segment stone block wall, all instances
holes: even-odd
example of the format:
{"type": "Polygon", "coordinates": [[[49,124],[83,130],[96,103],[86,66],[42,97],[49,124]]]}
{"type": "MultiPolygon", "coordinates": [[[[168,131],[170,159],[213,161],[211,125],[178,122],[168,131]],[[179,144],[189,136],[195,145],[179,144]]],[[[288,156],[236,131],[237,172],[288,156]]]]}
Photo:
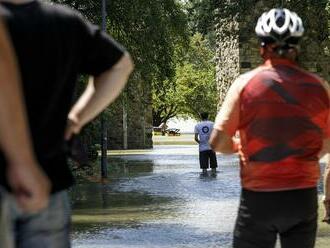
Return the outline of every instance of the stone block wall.
{"type": "MultiPolygon", "coordinates": [[[[283,1],[283,6],[298,13],[298,15],[302,17],[306,31],[305,36],[301,43],[301,55],[298,62],[305,68],[320,75],[330,82],[330,59],[329,48],[330,48],[328,28],[328,17],[326,13],[324,4],[317,1],[302,5],[301,1],[257,0],[225,0],[227,5],[235,6],[231,12],[224,14],[219,9],[216,28],[217,38],[217,79],[220,98],[222,102],[227,91],[233,80],[237,75],[253,69],[262,63],[259,53],[259,43],[254,31],[255,26],[258,18],[263,12],[275,7],[280,7],[283,1]]],[[[223,4],[220,8],[224,8],[223,4]]]]}
{"type": "MultiPolygon", "coordinates": [[[[240,73],[240,63],[239,65],[240,57],[239,30],[238,13],[230,13],[226,12],[221,9],[218,9],[216,15],[216,37],[217,41],[216,46],[216,71],[217,79],[216,77],[217,86],[220,98],[219,106],[220,106],[226,94],[228,89],[233,81],[240,73]]],[[[235,2],[228,0],[228,4],[235,2]]]]}
{"type": "Polygon", "coordinates": [[[152,119],[151,98],[151,91],[149,87],[142,83],[130,85],[127,97],[127,149],[137,149],[152,148],[152,119]]]}
{"type": "Polygon", "coordinates": [[[141,149],[152,148],[152,111],[150,101],[151,103],[151,89],[142,82],[138,83],[134,81],[129,83],[127,87],[120,97],[109,109],[111,113],[107,123],[108,127],[108,147],[110,150],[123,149],[141,149]]]}
{"type": "Polygon", "coordinates": [[[123,96],[121,96],[114,104],[113,103],[109,109],[111,113],[107,121],[108,149],[112,150],[114,149],[118,149],[122,148],[124,144],[123,133],[123,96]]]}

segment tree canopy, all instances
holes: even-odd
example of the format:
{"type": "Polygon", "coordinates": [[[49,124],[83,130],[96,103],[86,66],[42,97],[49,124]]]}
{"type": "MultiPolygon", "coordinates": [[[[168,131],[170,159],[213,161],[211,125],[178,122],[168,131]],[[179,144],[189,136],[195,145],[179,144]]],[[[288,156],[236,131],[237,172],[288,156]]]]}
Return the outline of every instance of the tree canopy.
{"type": "Polygon", "coordinates": [[[181,109],[181,113],[199,120],[200,112],[210,112],[210,119],[214,119],[217,109],[217,103],[218,99],[217,94],[217,89],[215,79],[215,70],[214,53],[210,46],[209,41],[199,33],[196,33],[191,39],[189,50],[186,56],[186,60],[182,64],[177,66],[175,79],[178,87],[178,92],[182,97],[183,103],[181,109]]]}
{"type": "Polygon", "coordinates": [[[207,111],[211,113],[212,118],[215,114],[216,110],[217,94],[215,79],[215,67],[214,58],[215,54],[214,23],[215,2],[210,0],[188,0],[183,2],[182,7],[187,16],[189,36],[189,45],[184,47],[178,43],[174,54],[175,68],[175,74],[173,79],[161,81],[154,85],[153,92],[153,122],[154,126],[158,126],[161,122],[165,122],[172,117],[179,115],[198,119],[200,111],[207,111]]]}
{"type": "MultiPolygon", "coordinates": [[[[175,76],[176,62],[175,54],[177,47],[183,48],[188,46],[189,40],[188,25],[187,16],[180,1],[172,0],[136,0],[132,1],[112,0],[107,2],[107,32],[123,45],[130,53],[135,63],[135,70],[125,90],[124,99],[129,99],[129,101],[137,101],[142,99],[143,103],[147,106],[151,105],[155,102],[154,107],[161,101],[163,92],[170,88],[166,84],[172,83],[175,76]],[[153,98],[147,95],[151,88],[155,94],[153,98]]],[[[69,5],[81,12],[84,16],[95,24],[101,24],[101,0],[97,1],[81,0],[52,0],[55,2],[69,5]]],[[[90,133],[92,133],[92,139],[96,140],[100,136],[99,129],[99,121],[97,120],[86,130],[87,136],[91,137],[90,133]]],[[[119,109],[113,106],[105,112],[108,119],[119,109]]],[[[166,96],[170,95],[170,92],[166,92],[166,96]]],[[[82,80],[81,85],[85,85],[82,80]]]]}
{"type": "MultiPolygon", "coordinates": [[[[138,0],[130,1],[112,0],[107,2],[107,31],[117,40],[126,47],[131,54],[136,64],[135,77],[139,73],[139,77],[144,79],[150,83],[154,78],[165,79],[170,77],[174,74],[173,56],[175,44],[184,42],[187,38],[186,28],[187,26],[186,16],[183,11],[180,4],[174,0],[138,0]]],[[[81,0],[54,0],[54,2],[66,4],[78,10],[94,23],[101,24],[101,0],[97,1],[81,0]]]]}
{"type": "MultiPolygon", "coordinates": [[[[214,30],[217,15],[228,16],[235,16],[241,11],[249,9],[261,0],[136,0],[132,1],[120,0],[108,0],[107,5],[107,32],[125,46],[132,56],[136,65],[136,69],[125,91],[125,97],[131,100],[142,99],[146,106],[152,105],[153,113],[153,125],[158,126],[161,122],[165,122],[172,117],[180,115],[198,118],[199,112],[206,111],[211,112],[211,118],[215,116],[218,99],[215,78],[215,37],[214,30]],[[146,96],[144,92],[150,92],[150,88],[153,96],[146,96]],[[136,90],[137,86],[148,90],[136,90]]],[[[89,20],[96,24],[101,24],[101,0],[55,0],[51,2],[64,3],[83,13],[89,20]]],[[[317,1],[307,0],[279,0],[275,3],[300,11],[303,17],[308,14],[306,4],[316,11],[326,6],[330,16],[330,0],[321,0],[317,1]]],[[[92,140],[99,136],[98,120],[91,125],[92,140]]],[[[106,112],[107,117],[112,115],[116,108],[109,108],[106,112]]],[[[329,32],[320,32],[325,40],[329,41],[329,32]]],[[[84,80],[81,80],[80,89],[84,87],[84,80]]]]}

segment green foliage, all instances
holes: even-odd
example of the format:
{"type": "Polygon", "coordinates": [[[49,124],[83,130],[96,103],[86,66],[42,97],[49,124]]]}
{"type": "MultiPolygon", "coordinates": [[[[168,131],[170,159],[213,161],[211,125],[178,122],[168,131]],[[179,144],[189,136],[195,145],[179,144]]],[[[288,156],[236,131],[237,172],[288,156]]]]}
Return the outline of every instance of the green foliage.
{"type": "Polygon", "coordinates": [[[213,0],[189,0],[185,2],[185,8],[187,12],[189,20],[189,26],[192,33],[200,33],[204,35],[206,35],[214,30],[215,12],[215,10],[217,6],[217,2],[213,0]]]}
{"type": "Polygon", "coordinates": [[[153,103],[152,101],[153,110],[153,126],[158,127],[162,122],[166,122],[170,119],[176,116],[180,113],[180,108],[184,103],[180,94],[178,94],[176,82],[172,79],[173,80],[165,80],[160,83],[157,88],[154,87],[152,94],[153,103]]]}
{"type": "Polygon", "coordinates": [[[198,33],[191,37],[189,46],[186,50],[177,46],[176,55],[176,61],[177,61],[174,80],[167,80],[162,82],[161,87],[153,90],[153,108],[154,126],[159,126],[160,123],[165,122],[176,115],[187,116],[198,119],[201,112],[209,112],[211,118],[214,118],[217,110],[217,91],[215,79],[215,64],[213,60],[214,54],[207,39],[198,33]]]}
{"type": "Polygon", "coordinates": [[[217,89],[215,79],[215,73],[214,52],[212,51],[208,42],[201,34],[197,33],[191,39],[190,48],[186,56],[186,61],[181,65],[177,65],[176,76],[177,92],[182,98],[183,104],[181,108],[181,113],[189,116],[198,119],[201,112],[209,112],[211,120],[215,117],[217,109],[217,100],[218,102],[217,89]]]}
{"type": "MultiPolygon", "coordinates": [[[[107,0],[108,15],[107,22],[107,31],[117,40],[125,46],[132,55],[136,65],[136,69],[125,91],[125,96],[132,101],[137,101],[143,99],[144,104],[153,106],[153,123],[155,127],[161,123],[176,115],[184,115],[197,118],[200,111],[209,111],[214,116],[216,111],[217,93],[215,78],[215,66],[214,59],[215,41],[214,28],[217,16],[227,17],[231,20],[236,17],[240,18],[239,13],[246,11],[253,12],[253,7],[262,0],[137,0],[132,1],[124,0],[107,0]],[[144,95],[152,87],[152,97],[144,95]]],[[[329,23],[330,7],[330,0],[271,0],[263,1],[269,6],[277,7],[283,6],[297,11],[303,18],[312,12],[317,12],[326,6],[329,14],[326,19],[329,23]]],[[[80,11],[95,24],[101,24],[101,0],[56,0],[52,2],[64,3],[80,11]]],[[[99,120],[89,126],[85,131],[84,138],[93,144],[99,143],[100,131],[99,120]]],[[[318,32],[320,40],[327,42],[329,35],[328,31],[318,32]]],[[[307,30],[313,30],[322,24],[306,23],[307,30]]],[[[105,115],[107,119],[111,118],[114,109],[109,108],[105,115]]],[[[82,79],[80,86],[83,88],[84,84],[82,79]]],[[[122,100],[120,99],[116,102],[120,104],[122,100]]],[[[250,22],[253,27],[255,22],[250,22]]],[[[319,22],[323,22],[321,16],[319,22]]]]}
{"type": "MultiPolygon", "coordinates": [[[[166,84],[172,80],[175,75],[175,50],[177,46],[185,47],[189,38],[187,30],[187,18],[179,1],[173,0],[136,0],[132,1],[122,0],[107,0],[107,32],[125,47],[130,53],[135,63],[135,70],[125,90],[125,96],[131,101],[141,101],[146,105],[152,105],[150,97],[146,95],[150,88],[156,89],[153,92],[160,92],[159,89],[167,88],[166,84]]],[[[66,4],[78,10],[93,23],[97,24],[101,24],[101,0],[94,1],[86,0],[54,0],[54,2],[66,4]]],[[[92,145],[99,142],[100,138],[100,125],[99,120],[96,120],[85,129],[82,138],[92,145]]],[[[104,114],[106,119],[110,119],[113,114],[114,107],[110,107],[104,114]]],[[[83,79],[80,84],[80,93],[84,86],[83,79]]],[[[123,99],[118,99],[115,105],[121,103],[123,99]]]]}
{"type": "MultiPolygon", "coordinates": [[[[187,38],[186,25],[186,16],[183,11],[180,4],[174,0],[136,0],[132,1],[112,0],[107,0],[107,7],[108,14],[107,19],[107,30],[113,37],[126,47],[133,57],[136,66],[135,77],[145,79],[150,82],[154,78],[165,79],[173,76],[174,70],[172,57],[176,43],[184,42],[187,38]]],[[[90,20],[96,24],[100,24],[101,20],[101,0],[96,1],[84,0],[55,0],[52,2],[64,3],[80,11],[90,20]]]]}

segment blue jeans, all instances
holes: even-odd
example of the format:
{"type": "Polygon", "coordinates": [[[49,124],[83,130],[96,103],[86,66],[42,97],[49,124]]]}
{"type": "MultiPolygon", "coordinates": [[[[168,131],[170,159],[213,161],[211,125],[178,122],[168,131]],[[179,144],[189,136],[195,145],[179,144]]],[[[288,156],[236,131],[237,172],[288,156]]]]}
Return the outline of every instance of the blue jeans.
{"type": "Polygon", "coordinates": [[[31,215],[24,214],[19,210],[13,197],[13,196],[0,189],[0,248],[7,248],[70,248],[70,218],[71,214],[70,205],[67,192],[64,191],[53,194],[50,199],[49,207],[37,214],[31,215]]]}

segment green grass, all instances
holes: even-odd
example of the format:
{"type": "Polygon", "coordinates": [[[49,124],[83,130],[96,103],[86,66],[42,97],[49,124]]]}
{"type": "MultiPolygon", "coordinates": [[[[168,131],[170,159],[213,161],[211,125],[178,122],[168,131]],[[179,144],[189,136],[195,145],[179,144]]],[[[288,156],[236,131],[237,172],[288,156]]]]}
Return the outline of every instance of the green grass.
{"type": "Polygon", "coordinates": [[[182,134],[179,136],[171,136],[165,135],[167,136],[155,135],[153,137],[153,141],[154,145],[194,145],[198,144],[194,141],[194,134],[182,134]]]}

